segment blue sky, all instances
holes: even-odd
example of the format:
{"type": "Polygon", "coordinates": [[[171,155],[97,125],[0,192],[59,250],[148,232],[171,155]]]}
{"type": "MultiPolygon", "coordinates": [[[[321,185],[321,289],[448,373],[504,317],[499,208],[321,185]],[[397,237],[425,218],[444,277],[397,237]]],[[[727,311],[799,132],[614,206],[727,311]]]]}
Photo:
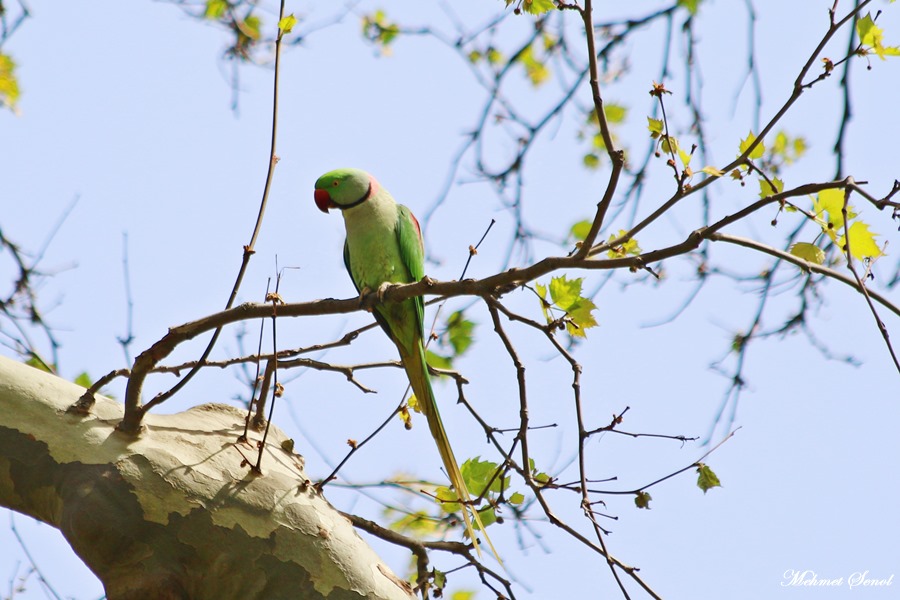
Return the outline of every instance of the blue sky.
{"type": "MultiPolygon", "coordinates": [[[[127,231],[136,336],[133,352],[148,347],[170,327],[222,308],[251,232],[264,181],[269,135],[271,69],[242,68],[239,117],[231,111],[227,71],[218,60],[225,38],[168,4],[102,2],[31,6],[34,15],[4,48],[20,63],[21,116],[0,112],[0,222],[6,235],[31,247],[39,246],[74,199],[78,201],[46,253],[43,265],[59,272],[40,290],[51,322],[60,331],[62,374],[71,377],[85,369],[95,376],[125,365],[116,337],[126,334],[121,235],[127,231]]],[[[875,579],[896,575],[897,487],[898,376],[860,296],[833,283],[810,325],[832,351],[860,359],[859,368],[824,359],[801,335],[756,342],[744,373],[749,383],[736,414],[737,435],[707,459],[724,484],[703,496],[690,472],[651,489],[651,511],[636,511],[629,496],[607,498],[609,548],[665,598],[828,598],[846,595],[848,587],[806,589],[781,586],[785,571],[810,569],[829,579],[866,571],[875,579]]],[[[400,38],[389,57],[380,57],[359,35],[359,16],[378,7],[365,1],[342,23],[320,31],[284,54],[278,164],[267,217],[240,299],[260,300],[277,262],[288,267],[281,291],[288,302],[354,294],[340,260],[343,223],[314,209],[311,185],[321,173],[340,166],[365,167],[419,216],[427,212],[445,181],[447,166],[480,110],[481,96],[458,57],[427,37],[400,38]]],[[[656,328],[690,293],[693,262],[674,260],[661,284],[638,283],[621,273],[597,297],[599,325],[575,354],[584,369],[585,417],[597,427],[629,405],[624,428],[633,431],[705,437],[728,384],[709,367],[752,316],[755,286],[716,278],[676,321],[656,328]]],[[[311,477],[322,477],[343,454],[347,437],[364,438],[397,402],[405,386],[397,370],[364,375],[378,395],[364,395],[332,373],[305,372],[289,383],[275,423],[295,436],[311,477]]],[[[702,38],[700,61],[714,163],[725,164],[736,152],[737,143],[753,126],[753,94],[744,80],[745,9],[720,1],[704,4],[697,26],[702,38]]],[[[580,121],[573,113],[541,137],[526,170],[526,221],[539,232],[561,239],[572,223],[589,215],[605,183],[606,171],[588,172],[579,165],[583,147],[573,140],[580,121]]],[[[569,597],[589,589],[599,597],[616,597],[615,585],[601,560],[538,519],[539,540],[508,525],[490,531],[523,598],[569,597]]],[[[468,274],[482,277],[500,268],[514,223],[485,184],[456,186],[427,229],[431,277],[453,280],[491,218],[498,222],[468,274]]],[[[852,70],[854,108],[847,171],[883,195],[896,177],[898,60],[875,61],[870,72],[859,59],[852,70]]],[[[789,6],[759,1],[757,31],[764,120],[786,99],[797,70],[824,31],[828,1],[789,6]]],[[[572,478],[573,430],[569,368],[538,335],[508,327],[527,360],[532,421],[560,425],[534,436],[543,469],[572,478]]],[[[705,447],[608,435],[587,445],[595,478],[618,476],[619,489],[632,489],[694,462],[705,447]]],[[[457,365],[471,382],[466,394],[492,422],[514,424],[517,413],[514,373],[480,304],[470,308],[480,344],[457,365]]],[[[783,126],[809,140],[810,155],[785,175],[788,185],[830,178],[839,96],[836,77],[804,95],[783,126]]],[[[440,478],[439,461],[423,426],[407,434],[397,422],[342,471],[348,482],[367,483],[401,472],[440,478]]],[[[632,107],[620,136],[637,157],[644,151],[649,83],[658,77],[661,31],[654,30],[622,50],[633,72],[604,89],[607,98],[632,107]]],[[[103,589],[52,529],[17,515],[15,524],[47,577],[62,595],[82,600],[99,597],[103,589]]],[[[284,323],[278,338],[293,348],[334,339],[370,318],[357,314],[284,323]]],[[[235,374],[205,372],[162,409],[173,412],[204,401],[230,402],[243,389],[235,374]]],[[[447,385],[437,385],[445,421],[458,456],[491,455],[447,385]]],[[[673,242],[699,225],[696,205],[681,209],[638,240],[645,250],[673,242]]],[[[394,358],[389,341],[372,331],[353,347],[323,357],[338,363],[394,358]]],[[[722,181],[713,194],[713,209],[719,217],[754,199],[755,188],[722,181]]],[[[406,23],[443,22],[437,5],[383,3],[389,16],[406,23]]],[[[752,253],[713,246],[718,263],[748,274],[768,263],[752,253]]],[[[334,487],[326,496],[342,509],[378,516],[377,502],[334,487]]],[[[10,576],[24,559],[10,531],[0,527],[0,566],[10,576]]],[[[667,173],[660,163],[639,212],[643,216],[669,194],[667,173]]],[[[453,4],[456,14],[481,20],[504,9],[502,1],[453,4]]],[[[896,253],[896,224],[869,207],[862,214],[896,253]]],[[[776,241],[789,227],[772,230],[766,217],[731,232],[776,241]]],[[[876,2],[888,40],[900,40],[900,19],[894,6],[876,2]]],[[[334,13],[330,2],[287,6],[319,23],[334,13]]],[[[561,515],[586,530],[574,495],[555,497],[561,515]]],[[[673,119],[686,123],[678,67],[670,83],[673,119]]],[[[513,92],[524,107],[545,101],[549,91],[533,91],[523,78],[513,92]]],[[[507,298],[512,309],[539,319],[533,295],[517,292],[507,298]]],[[[791,307],[790,290],[775,298],[765,325],[773,328],[791,307]]],[[[239,352],[234,331],[226,331],[212,357],[225,358],[239,352]]],[[[407,556],[373,543],[395,570],[405,573],[407,556]]],[[[503,28],[504,43],[528,33],[525,17],[503,28]]],[[[866,598],[892,598],[893,587],[855,590],[866,598]]],[[[900,319],[880,312],[894,339],[900,338],[900,319]]],[[[876,269],[876,287],[895,264],[890,256],[876,269]]],[[[540,240],[532,246],[536,257],[561,251],[540,240]]],[[[463,574],[451,579],[451,589],[478,587],[463,574]]],[[[172,360],[195,358],[202,346],[182,348],[172,360]]],[[[21,598],[44,598],[33,579],[21,598]]],[[[150,381],[149,395],[173,382],[163,377],[150,381]]],[[[598,285],[600,276],[584,272],[588,289],[598,285]]],[[[844,36],[825,55],[838,57],[844,36]]],[[[458,564],[438,556],[440,569],[458,564]]],[[[455,300],[444,311],[469,305],[455,300]]],[[[498,155],[510,149],[495,141],[498,155]]]]}

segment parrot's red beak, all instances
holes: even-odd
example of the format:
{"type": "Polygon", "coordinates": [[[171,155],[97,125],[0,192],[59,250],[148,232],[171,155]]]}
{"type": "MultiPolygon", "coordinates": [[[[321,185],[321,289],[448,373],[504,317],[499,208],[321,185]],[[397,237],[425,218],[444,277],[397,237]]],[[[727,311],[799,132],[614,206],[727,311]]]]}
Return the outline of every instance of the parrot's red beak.
{"type": "Polygon", "coordinates": [[[328,213],[330,208],[336,207],[327,190],[321,189],[316,189],[314,193],[314,197],[316,205],[323,213],[328,213]]]}

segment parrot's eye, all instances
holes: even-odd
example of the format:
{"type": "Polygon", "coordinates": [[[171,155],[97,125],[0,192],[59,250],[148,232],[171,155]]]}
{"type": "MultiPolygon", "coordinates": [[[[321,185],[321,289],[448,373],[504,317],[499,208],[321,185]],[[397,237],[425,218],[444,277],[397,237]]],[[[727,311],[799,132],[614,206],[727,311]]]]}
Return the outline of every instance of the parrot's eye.
{"type": "Polygon", "coordinates": [[[339,182],[336,180],[334,180],[332,185],[335,187],[339,185],[339,182]]]}

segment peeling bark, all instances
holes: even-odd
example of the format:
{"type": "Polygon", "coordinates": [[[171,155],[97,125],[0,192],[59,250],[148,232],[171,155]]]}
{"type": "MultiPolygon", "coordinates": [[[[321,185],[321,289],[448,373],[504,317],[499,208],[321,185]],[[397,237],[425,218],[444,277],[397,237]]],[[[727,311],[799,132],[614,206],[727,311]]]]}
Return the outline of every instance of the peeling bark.
{"type": "Polygon", "coordinates": [[[243,427],[244,413],[229,405],[205,404],[175,415],[146,415],[144,430],[136,437],[114,430],[123,415],[122,404],[100,396],[87,415],[68,414],[65,409],[77,402],[85,388],[0,356],[0,504],[59,528],[74,550],[103,583],[109,600],[153,599],[251,599],[344,598],[413,599],[409,586],[394,576],[343,517],[306,481],[301,456],[281,450],[285,434],[272,426],[263,461],[263,475],[256,475],[242,465],[243,456],[255,456],[255,447],[235,442],[243,427]]]}

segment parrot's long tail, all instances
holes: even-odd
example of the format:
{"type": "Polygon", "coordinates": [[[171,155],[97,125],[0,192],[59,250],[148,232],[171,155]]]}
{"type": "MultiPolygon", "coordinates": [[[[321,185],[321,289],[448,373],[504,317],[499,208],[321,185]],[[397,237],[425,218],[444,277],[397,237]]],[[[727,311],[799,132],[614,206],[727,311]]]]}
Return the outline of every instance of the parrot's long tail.
{"type": "Polygon", "coordinates": [[[419,343],[418,350],[408,354],[404,349],[400,348],[401,357],[419,406],[426,416],[430,431],[437,446],[446,471],[460,501],[466,531],[480,558],[481,552],[472,524],[473,520],[477,524],[495,557],[502,566],[502,561],[492,543],[481,520],[478,512],[470,502],[470,495],[453,452],[441,419],[439,411],[430,382],[423,346],[419,343]]]}

